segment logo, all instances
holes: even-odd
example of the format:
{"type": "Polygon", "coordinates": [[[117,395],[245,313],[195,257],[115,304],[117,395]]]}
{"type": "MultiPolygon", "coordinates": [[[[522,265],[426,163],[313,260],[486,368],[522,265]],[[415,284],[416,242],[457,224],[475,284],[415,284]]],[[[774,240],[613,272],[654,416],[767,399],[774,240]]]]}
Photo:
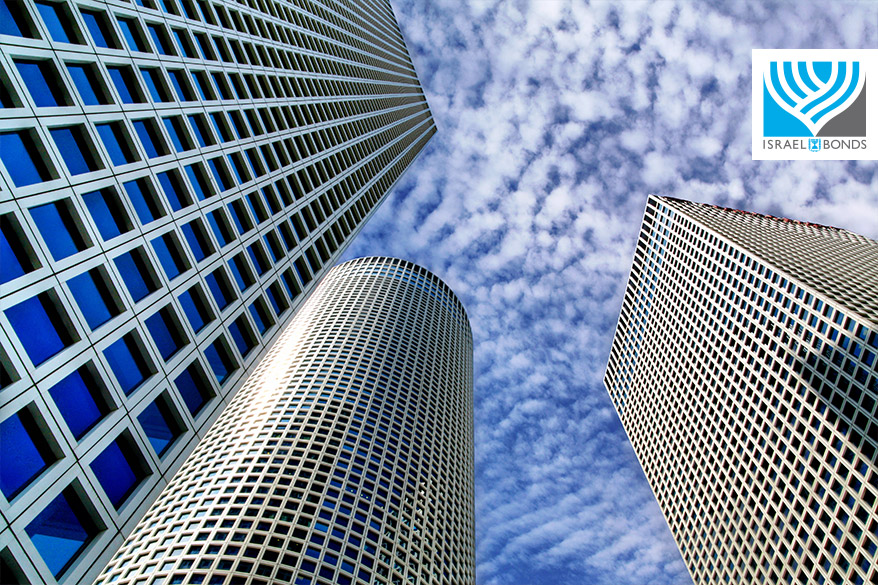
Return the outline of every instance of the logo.
{"type": "Polygon", "coordinates": [[[878,92],[878,50],[753,50],[753,160],[779,159],[784,160],[878,160],[878,108],[867,99],[868,91],[878,92]]]}

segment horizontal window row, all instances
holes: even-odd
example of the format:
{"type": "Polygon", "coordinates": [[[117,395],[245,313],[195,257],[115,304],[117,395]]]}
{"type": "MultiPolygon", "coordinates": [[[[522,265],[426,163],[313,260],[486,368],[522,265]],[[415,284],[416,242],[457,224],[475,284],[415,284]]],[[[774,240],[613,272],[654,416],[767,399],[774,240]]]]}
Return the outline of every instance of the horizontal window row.
{"type": "MultiPolygon", "coordinates": [[[[300,31],[266,22],[267,28],[253,29],[258,36],[296,48],[303,48],[357,63],[342,63],[335,60],[313,57],[252,42],[255,38],[244,40],[222,34],[210,34],[185,27],[169,27],[163,22],[140,18],[131,14],[112,15],[104,10],[80,7],[78,19],[71,7],[57,2],[36,2],[37,11],[52,40],[59,43],[92,44],[96,47],[192,58],[280,69],[290,69],[393,81],[413,82],[415,76],[402,44],[391,52],[381,51],[381,56],[398,64],[393,64],[377,59],[361,40],[365,32],[361,27],[352,34],[327,27],[322,23],[298,12],[288,11],[287,18],[305,28],[300,31]],[[314,35],[315,32],[359,50],[330,43],[314,35]]],[[[24,3],[5,0],[0,4],[0,34],[39,39],[41,34],[36,25],[38,21],[24,3]]],[[[217,24],[213,18],[203,18],[207,24],[217,24]]],[[[203,20],[194,14],[188,18],[203,20]]],[[[388,46],[376,37],[380,45],[388,46]]]]}

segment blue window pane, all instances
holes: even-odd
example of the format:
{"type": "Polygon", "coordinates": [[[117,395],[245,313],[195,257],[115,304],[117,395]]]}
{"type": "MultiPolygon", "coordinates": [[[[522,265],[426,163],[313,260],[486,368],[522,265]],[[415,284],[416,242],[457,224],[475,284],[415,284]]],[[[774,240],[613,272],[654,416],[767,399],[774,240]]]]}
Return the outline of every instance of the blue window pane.
{"type": "Polygon", "coordinates": [[[15,232],[10,221],[7,216],[3,216],[0,225],[0,284],[8,282],[25,274],[26,270],[22,260],[18,255],[23,254],[22,250],[15,251],[20,246],[18,237],[15,232]]]}
{"type": "Polygon", "coordinates": [[[222,384],[228,377],[230,373],[234,370],[234,366],[226,355],[226,351],[218,341],[209,346],[204,350],[204,354],[207,359],[210,366],[219,383],[222,384]]]}
{"type": "Polygon", "coordinates": [[[280,315],[286,308],[286,307],[282,299],[278,297],[278,290],[275,285],[266,289],[267,294],[270,302],[275,312],[275,314],[280,315]]]}
{"type": "Polygon", "coordinates": [[[212,394],[202,378],[197,368],[193,365],[188,368],[179,376],[175,379],[175,384],[187,408],[194,417],[209,399],[212,394]]]}
{"type": "Polygon", "coordinates": [[[134,88],[133,83],[127,70],[121,67],[109,67],[107,68],[114,85],[119,93],[122,103],[135,103],[140,101],[134,88]]]}
{"type": "Polygon", "coordinates": [[[156,69],[141,69],[142,74],[151,98],[156,102],[161,102],[166,101],[164,98],[160,89],[160,72],[156,69]]]}
{"type": "Polygon", "coordinates": [[[15,186],[21,187],[41,182],[50,178],[42,165],[38,166],[33,157],[36,153],[33,145],[25,132],[0,133],[0,157],[15,186]]]}
{"type": "Polygon", "coordinates": [[[217,277],[215,272],[207,275],[206,280],[208,286],[218,305],[221,310],[228,306],[232,299],[227,293],[217,277]]]}
{"type": "Polygon", "coordinates": [[[145,225],[164,215],[149,195],[141,179],[124,183],[123,185],[128,196],[133,205],[141,223],[145,225]]]}
{"type": "Polygon", "coordinates": [[[183,152],[187,149],[183,143],[173,118],[164,118],[163,121],[166,129],[170,137],[176,151],[177,152],[183,152]]]}
{"type": "Polygon", "coordinates": [[[258,330],[261,334],[265,332],[268,328],[268,325],[264,319],[261,313],[258,309],[255,304],[249,305],[249,311],[255,322],[258,330]]]}
{"type": "Polygon", "coordinates": [[[230,234],[226,234],[226,231],[220,223],[219,215],[220,211],[213,211],[208,214],[208,219],[212,229],[221,247],[226,245],[233,241],[230,234]]]}
{"type": "Polygon", "coordinates": [[[191,204],[185,196],[178,188],[175,181],[170,172],[162,172],[157,175],[160,184],[165,195],[174,211],[178,211],[191,204]]]}
{"type": "Polygon", "coordinates": [[[266,263],[265,259],[261,255],[256,253],[255,247],[252,245],[247,248],[250,256],[253,262],[256,267],[258,274],[262,275],[270,268],[266,263]]]}
{"type": "Polygon", "coordinates": [[[136,302],[144,298],[150,294],[154,288],[148,280],[149,276],[144,274],[146,268],[140,255],[135,256],[133,252],[129,252],[115,258],[114,262],[133,300],[136,302]]]}
{"type": "Polygon", "coordinates": [[[104,350],[104,355],[126,396],[134,391],[149,375],[144,364],[135,359],[135,352],[140,352],[129,336],[125,336],[104,350]]]}
{"type": "Polygon", "coordinates": [[[194,228],[192,222],[182,225],[182,230],[192,252],[197,262],[199,262],[208,256],[212,252],[206,242],[203,242],[201,238],[194,228]]]}
{"type": "Polygon", "coordinates": [[[64,205],[57,203],[52,203],[31,208],[29,211],[54,259],[60,260],[87,248],[76,228],[75,223],[64,205]]]}
{"type": "Polygon", "coordinates": [[[40,296],[35,296],[5,310],[5,314],[26,352],[35,366],[44,362],[64,349],[66,345],[64,340],[56,329],[50,316],[49,308],[45,307],[40,296]]]}
{"type": "Polygon", "coordinates": [[[229,266],[232,271],[234,279],[238,285],[240,290],[243,291],[253,283],[248,283],[249,279],[245,279],[240,264],[240,259],[236,257],[228,262],[229,266]]]}
{"type": "Polygon", "coordinates": [[[204,87],[203,87],[200,79],[198,75],[193,74],[192,78],[200,96],[202,101],[207,101],[211,99],[210,95],[206,92],[204,87]]]}
{"type": "Polygon", "coordinates": [[[78,369],[49,389],[50,395],[75,438],[79,439],[101,419],[103,413],[95,398],[95,394],[78,369]]]}
{"type": "Polygon", "coordinates": [[[90,466],[112,504],[118,509],[140,481],[143,475],[140,471],[135,469],[117,439],[113,442],[99,455],[93,461],[90,466]]]}
{"type": "Polygon", "coordinates": [[[237,178],[238,183],[242,184],[249,181],[249,176],[245,176],[243,173],[243,169],[239,167],[236,160],[231,156],[233,155],[228,155],[228,159],[237,178]]]}
{"type": "Polygon", "coordinates": [[[82,15],[88,29],[96,46],[106,48],[112,48],[108,41],[109,35],[105,28],[105,24],[99,14],[94,12],[83,10],[82,15]]]}
{"type": "Polygon", "coordinates": [[[179,101],[183,102],[192,100],[191,99],[182,80],[183,73],[180,71],[169,71],[169,73],[173,87],[179,101]]]}
{"type": "Polygon", "coordinates": [[[139,120],[134,122],[134,126],[138,136],[140,139],[149,158],[153,158],[163,155],[158,150],[154,141],[154,137],[150,128],[145,120],[139,120]]]}
{"type": "Polygon", "coordinates": [[[195,165],[186,165],[186,172],[190,182],[199,200],[203,200],[211,195],[209,189],[205,184],[201,174],[197,172],[195,165]]]}
{"type": "Polygon", "coordinates": [[[206,138],[203,133],[203,129],[197,117],[193,115],[188,117],[192,128],[198,142],[201,147],[205,147],[209,145],[206,138]]]}
{"type": "Polygon", "coordinates": [[[119,18],[118,21],[124,37],[129,47],[133,51],[142,52],[146,51],[146,49],[135,31],[136,26],[134,22],[128,19],[119,18]]]}
{"type": "Polygon", "coordinates": [[[183,31],[176,29],[172,29],[173,34],[180,51],[185,57],[192,58],[196,58],[196,55],[192,53],[188,43],[185,42],[183,36],[184,35],[183,31]]]}
{"type": "Polygon", "coordinates": [[[145,320],[146,326],[151,336],[163,359],[166,361],[176,353],[182,346],[178,339],[171,330],[172,324],[169,319],[164,310],[156,313],[145,320]]]}
{"type": "Polygon", "coordinates": [[[96,127],[99,135],[104,145],[110,156],[111,161],[113,165],[123,165],[132,162],[136,160],[132,153],[129,152],[128,148],[123,146],[123,135],[118,123],[107,123],[105,124],[98,124],[96,127]]]}
{"type": "Polygon", "coordinates": [[[16,60],[15,65],[37,107],[55,107],[65,105],[65,99],[58,83],[53,74],[52,65],[45,61],[20,61],[16,60]]]}
{"type": "Polygon", "coordinates": [[[159,27],[158,25],[146,25],[155,46],[159,54],[168,55],[169,53],[167,48],[161,37],[159,27]]]}
{"type": "Polygon", "coordinates": [[[171,248],[172,243],[169,245],[170,236],[165,235],[152,240],[152,245],[169,280],[172,280],[188,269],[186,262],[182,259],[177,251],[171,248]]]}
{"type": "Polygon", "coordinates": [[[100,277],[97,271],[93,270],[81,274],[67,281],[69,287],[89,327],[93,330],[110,320],[117,312],[114,305],[112,312],[109,303],[109,293],[106,284],[95,279],[100,277]]]}
{"type": "Polygon", "coordinates": [[[201,303],[193,292],[194,289],[190,289],[181,294],[178,298],[186,316],[195,332],[199,332],[210,319],[201,303]]]}
{"type": "Polygon", "coordinates": [[[166,407],[160,406],[156,401],[147,406],[137,418],[155,452],[160,456],[168,449],[179,433],[175,431],[175,426],[168,415],[164,411],[166,407]]]}
{"type": "Polygon", "coordinates": [[[91,521],[81,509],[81,505],[72,491],[68,489],[63,492],[42,510],[26,528],[32,542],[50,570],[57,578],[70,563],[98,532],[91,521]]]}
{"type": "Polygon", "coordinates": [[[64,128],[57,128],[49,131],[70,173],[74,175],[90,172],[99,168],[95,162],[86,156],[93,151],[84,138],[80,127],[68,127],[64,128]]]}
{"type": "Polygon", "coordinates": [[[215,158],[208,161],[209,166],[214,177],[216,181],[219,186],[221,191],[224,191],[229,189],[233,186],[228,183],[221,170],[219,166],[218,159],[215,158]]]}
{"type": "Polygon", "coordinates": [[[244,318],[240,318],[229,325],[229,331],[238,349],[242,356],[246,356],[249,351],[255,346],[250,335],[248,335],[249,329],[244,322],[244,318]]]}
{"type": "Polygon", "coordinates": [[[60,42],[73,43],[76,39],[72,39],[67,29],[69,25],[66,24],[66,16],[60,12],[60,6],[53,3],[37,3],[37,8],[53,40],[60,42]]]}
{"type": "Polygon", "coordinates": [[[93,71],[90,66],[73,64],[66,66],[72,78],[82,100],[85,105],[99,105],[107,102],[99,95],[99,91],[93,71]]]}
{"type": "Polygon", "coordinates": [[[108,240],[130,230],[121,215],[122,212],[118,208],[118,203],[112,203],[114,195],[105,190],[84,193],[82,197],[102,238],[108,240]],[[116,205],[116,209],[111,209],[111,205],[116,205]]]}
{"type": "Polygon", "coordinates": [[[24,35],[15,16],[10,9],[10,4],[14,3],[17,4],[19,0],[0,0],[0,34],[23,37],[24,35]]]}
{"type": "Polygon", "coordinates": [[[53,461],[54,457],[46,447],[38,448],[37,444],[41,442],[36,428],[25,411],[20,411],[7,419],[0,424],[0,459],[3,463],[0,467],[0,489],[9,500],[38,475],[53,461]]]}

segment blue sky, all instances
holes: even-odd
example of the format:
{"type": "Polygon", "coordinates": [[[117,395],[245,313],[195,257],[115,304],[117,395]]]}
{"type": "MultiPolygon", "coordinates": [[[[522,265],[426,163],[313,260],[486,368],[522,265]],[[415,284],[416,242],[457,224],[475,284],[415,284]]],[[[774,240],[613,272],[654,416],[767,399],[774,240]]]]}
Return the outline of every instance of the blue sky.
{"type": "Polygon", "coordinates": [[[878,2],[616,2],[403,0],[392,2],[440,131],[344,256],[392,255],[418,262],[446,280],[467,307],[475,337],[477,574],[479,584],[690,583],[689,576],[601,382],[647,194],[656,193],[848,228],[878,238],[878,165],[873,162],[782,162],[750,160],[750,73],[752,48],[878,48],[878,2]]]}

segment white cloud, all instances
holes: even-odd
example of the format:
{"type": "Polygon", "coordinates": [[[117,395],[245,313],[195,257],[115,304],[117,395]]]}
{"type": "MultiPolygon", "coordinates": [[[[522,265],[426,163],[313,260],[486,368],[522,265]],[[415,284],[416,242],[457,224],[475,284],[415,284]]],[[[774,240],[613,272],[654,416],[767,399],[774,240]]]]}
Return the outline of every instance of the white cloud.
{"type": "Polygon", "coordinates": [[[862,3],[768,2],[741,0],[710,5],[676,1],[643,2],[485,1],[466,5],[456,0],[412,0],[395,6],[440,132],[402,180],[401,186],[367,226],[346,256],[389,253],[418,262],[444,278],[467,306],[476,340],[477,575],[480,583],[682,583],[690,579],[601,383],[647,193],[653,192],[849,228],[878,237],[878,166],[872,162],[791,163],[750,160],[750,50],[754,47],[860,47],[878,44],[878,5],[862,3]]]}

